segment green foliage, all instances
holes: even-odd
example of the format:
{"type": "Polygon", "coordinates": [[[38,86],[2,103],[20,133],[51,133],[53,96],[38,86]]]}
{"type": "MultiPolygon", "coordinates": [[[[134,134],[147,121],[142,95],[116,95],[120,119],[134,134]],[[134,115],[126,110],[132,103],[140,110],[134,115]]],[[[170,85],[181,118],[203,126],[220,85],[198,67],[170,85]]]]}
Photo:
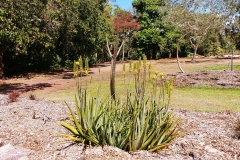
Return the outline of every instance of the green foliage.
{"type": "Polygon", "coordinates": [[[50,21],[49,24],[45,18],[47,15],[45,14],[46,4],[41,1],[34,1],[30,2],[25,0],[21,1],[14,0],[12,1],[4,0],[0,2],[0,11],[1,9],[0,18],[1,25],[0,28],[0,49],[3,53],[4,71],[6,75],[18,72],[27,71],[36,67],[41,68],[47,67],[51,63],[52,55],[47,53],[53,49],[53,42],[51,37],[48,31],[49,31],[48,25],[52,25],[50,21]]]}
{"type": "MultiPolygon", "coordinates": [[[[110,96],[103,96],[101,90],[101,84],[98,88],[98,93],[96,97],[92,96],[88,89],[78,84],[78,91],[79,89],[78,97],[75,95],[75,109],[73,109],[67,104],[68,108],[70,112],[69,121],[64,121],[60,122],[61,125],[71,132],[71,134],[60,134],[64,137],[63,140],[68,140],[82,143],[86,145],[100,146],[108,145],[115,146],[127,151],[146,150],[153,152],[161,149],[169,145],[171,141],[179,135],[179,133],[176,126],[179,120],[173,117],[173,113],[168,111],[169,102],[171,98],[171,94],[173,79],[165,80],[163,73],[155,72],[151,79],[147,79],[146,72],[147,74],[146,56],[144,59],[134,63],[133,71],[135,82],[135,89],[133,92],[129,87],[126,91],[126,96],[114,101],[110,96]]],[[[75,75],[79,75],[78,70],[75,66],[75,75]]],[[[126,68],[123,67],[124,74],[126,74],[126,68]]],[[[129,72],[131,70],[132,66],[130,62],[129,72]]],[[[130,77],[132,71],[128,73],[130,77]]],[[[80,63],[74,62],[78,65],[80,63]]]]}
{"type": "Polygon", "coordinates": [[[133,2],[133,6],[136,10],[136,13],[139,18],[139,22],[140,22],[142,28],[141,29],[136,35],[133,42],[133,47],[137,48],[139,53],[144,54],[146,54],[148,58],[155,59],[157,59],[163,57],[171,57],[172,53],[176,50],[177,37],[178,39],[181,35],[175,28],[168,23],[165,23],[164,20],[166,16],[168,13],[166,9],[168,1],[164,0],[134,0],[133,2]]]}
{"type": "MultiPolygon", "coordinates": [[[[0,29],[0,60],[1,60],[3,54],[4,71],[7,76],[20,72],[48,70],[57,68],[68,68],[72,65],[72,61],[80,55],[87,57],[92,57],[93,54],[102,52],[102,48],[105,44],[105,40],[106,34],[110,32],[110,28],[108,23],[104,16],[102,15],[106,1],[98,0],[93,2],[88,0],[59,1],[51,0],[38,1],[34,0],[29,1],[25,0],[20,1],[16,0],[2,0],[0,3],[0,20],[1,24],[0,29]]],[[[90,58],[89,62],[94,64],[96,60],[90,58]]],[[[2,69],[1,61],[0,63],[0,69],[2,69]]]]}

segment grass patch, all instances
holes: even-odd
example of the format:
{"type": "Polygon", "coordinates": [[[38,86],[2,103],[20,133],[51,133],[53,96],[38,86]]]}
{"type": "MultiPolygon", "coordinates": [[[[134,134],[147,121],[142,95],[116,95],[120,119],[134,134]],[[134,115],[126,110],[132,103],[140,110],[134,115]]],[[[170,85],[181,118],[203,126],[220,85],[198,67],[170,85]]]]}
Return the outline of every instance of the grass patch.
{"type": "MultiPolygon", "coordinates": [[[[227,67],[229,66],[219,65],[215,65],[217,66],[209,66],[197,68],[193,68],[189,70],[193,71],[208,70],[228,70],[228,67],[230,70],[231,66],[227,67]]],[[[233,70],[240,70],[240,65],[234,65],[233,68],[233,70]]]]}
{"type": "MultiPolygon", "coordinates": [[[[239,105],[240,107],[239,95],[240,89],[227,89],[223,88],[201,87],[193,87],[187,86],[189,87],[174,87],[172,93],[172,99],[170,102],[170,108],[180,108],[194,111],[198,111],[217,112],[228,110],[235,111],[240,111],[239,105]]],[[[48,99],[61,102],[65,100],[69,102],[74,100],[74,96],[77,92],[76,87],[74,84],[73,86],[64,90],[60,90],[48,93],[48,99]]],[[[117,96],[121,96],[126,95],[126,89],[127,87],[130,91],[134,91],[134,85],[128,85],[124,84],[124,80],[123,78],[116,78],[116,86],[117,96]]],[[[109,83],[108,81],[104,81],[101,85],[101,96],[105,96],[110,94],[109,83]]],[[[91,84],[88,85],[89,90],[91,90],[92,96],[97,95],[97,87],[99,82],[97,80],[93,80],[91,84]]],[[[42,97],[46,96],[46,94],[41,94],[36,97],[42,97]]],[[[130,81],[133,82],[133,78],[131,78],[130,81]]],[[[128,81],[128,78],[126,78],[125,81],[128,81]]]]}
{"type": "Polygon", "coordinates": [[[176,87],[173,89],[173,93],[171,102],[170,107],[175,108],[181,108],[189,110],[198,111],[214,112],[218,112],[228,110],[239,112],[240,110],[239,105],[240,107],[239,95],[240,89],[231,89],[221,88],[201,87],[176,87]]]}

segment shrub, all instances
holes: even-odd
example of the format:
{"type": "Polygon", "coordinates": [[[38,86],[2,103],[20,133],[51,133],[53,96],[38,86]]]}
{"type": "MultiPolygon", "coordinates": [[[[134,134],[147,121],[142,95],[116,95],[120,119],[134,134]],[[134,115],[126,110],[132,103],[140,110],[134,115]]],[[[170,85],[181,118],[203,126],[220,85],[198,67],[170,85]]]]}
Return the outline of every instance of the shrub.
{"type": "Polygon", "coordinates": [[[18,98],[20,95],[21,94],[17,91],[14,91],[8,94],[8,98],[9,102],[16,102],[18,98]]]}
{"type": "MultiPolygon", "coordinates": [[[[69,121],[62,121],[59,123],[73,134],[60,134],[64,137],[63,140],[69,140],[82,143],[86,145],[100,146],[108,145],[115,146],[126,151],[146,150],[154,152],[167,146],[175,138],[179,136],[179,133],[176,126],[179,121],[179,119],[174,118],[173,113],[168,111],[169,102],[171,98],[171,93],[173,82],[172,78],[168,80],[164,79],[164,75],[161,73],[155,72],[153,76],[150,80],[147,80],[146,58],[145,57],[142,65],[141,59],[140,61],[134,64],[133,72],[129,69],[129,74],[134,73],[134,79],[135,91],[133,92],[128,89],[126,91],[126,97],[115,101],[110,96],[106,97],[101,97],[101,87],[98,88],[98,96],[92,97],[88,90],[80,85],[78,85],[78,97],[75,95],[75,100],[76,114],[71,107],[67,104],[70,114],[69,121]]],[[[122,73],[126,74],[124,66],[124,72],[122,73]]]]}

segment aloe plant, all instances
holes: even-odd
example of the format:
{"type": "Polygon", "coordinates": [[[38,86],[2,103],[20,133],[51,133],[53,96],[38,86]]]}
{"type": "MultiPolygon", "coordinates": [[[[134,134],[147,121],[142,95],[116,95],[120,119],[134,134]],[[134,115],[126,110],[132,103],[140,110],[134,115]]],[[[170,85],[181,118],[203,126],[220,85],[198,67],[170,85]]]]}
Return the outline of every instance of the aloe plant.
{"type": "MultiPolygon", "coordinates": [[[[171,141],[180,135],[176,127],[176,126],[179,121],[172,113],[168,111],[169,102],[171,98],[172,83],[173,79],[166,80],[162,73],[155,72],[151,81],[147,80],[146,60],[144,56],[143,61],[143,66],[141,60],[134,64],[135,90],[133,93],[127,89],[125,98],[120,98],[117,100],[112,100],[111,96],[101,97],[101,88],[98,89],[99,95],[95,98],[90,94],[87,88],[82,89],[81,85],[78,85],[78,96],[75,96],[75,112],[67,103],[67,106],[70,112],[69,121],[62,121],[61,125],[71,132],[71,134],[61,134],[64,140],[69,140],[82,143],[87,145],[100,146],[108,145],[115,146],[126,151],[147,150],[152,152],[157,151],[165,147],[171,143],[171,141]]],[[[125,67],[122,68],[125,72],[125,67]]]]}

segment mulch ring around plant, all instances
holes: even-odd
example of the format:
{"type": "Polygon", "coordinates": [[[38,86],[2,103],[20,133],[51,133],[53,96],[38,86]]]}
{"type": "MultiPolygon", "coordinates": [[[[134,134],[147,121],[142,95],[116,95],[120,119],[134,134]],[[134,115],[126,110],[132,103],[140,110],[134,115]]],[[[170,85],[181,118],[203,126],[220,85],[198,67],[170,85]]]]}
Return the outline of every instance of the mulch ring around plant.
{"type": "MultiPolygon", "coordinates": [[[[84,159],[88,160],[95,159],[105,159],[112,160],[110,159],[149,160],[163,160],[167,160],[218,159],[240,159],[240,141],[235,134],[234,129],[237,120],[240,116],[240,113],[237,113],[228,111],[217,113],[196,112],[184,110],[182,109],[172,110],[175,114],[177,118],[178,116],[181,120],[178,127],[184,134],[180,137],[174,140],[171,145],[156,153],[151,153],[146,151],[126,152],[117,148],[108,146],[100,147],[89,147],[85,148],[80,144],[73,144],[70,142],[58,142],[61,138],[55,135],[62,133],[68,133],[64,128],[58,125],[58,122],[62,120],[66,120],[68,111],[66,105],[63,103],[59,103],[42,99],[31,100],[27,97],[22,97],[20,96],[17,102],[8,103],[7,99],[7,95],[0,95],[1,104],[0,105],[0,141],[1,143],[0,150],[3,150],[7,148],[13,149],[11,153],[19,153],[18,158],[25,157],[36,160],[47,159],[57,159],[61,160],[70,159],[84,159]],[[21,152],[14,150],[15,149],[21,148],[21,152]]],[[[69,103],[73,107],[74,103],[69,103]]]]}

